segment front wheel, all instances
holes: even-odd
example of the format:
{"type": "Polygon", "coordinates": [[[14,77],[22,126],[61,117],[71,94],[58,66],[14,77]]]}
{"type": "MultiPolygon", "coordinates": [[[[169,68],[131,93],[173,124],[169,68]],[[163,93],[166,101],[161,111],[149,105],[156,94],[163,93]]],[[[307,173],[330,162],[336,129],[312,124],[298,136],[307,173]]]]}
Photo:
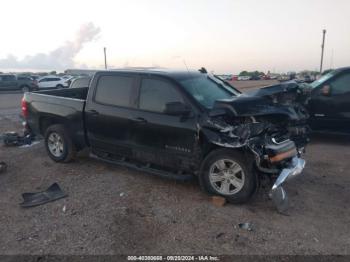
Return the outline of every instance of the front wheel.
{"type": "Polygon", "coordinates": [[[59,89],[63,88],[63,85],[59,84],[55,87],[59,89]]]}
{"type": "Polygon", "coordinates": [[[252,164],[250,164],[245,160],[244,155],[237,151],[225,149],[220,149],[212,152],[206,157],[203,163],[200,176],[200,181],[203,188],[210,194],[224,196],[230,203],[243,203],[248,201],[255,191],[257,184],[257,178],[254,172],[252,164]]]}
{"type": "Polygon", "coordinates": [[[48,154],[51,159],[57,162],[68,162],[75,158],[76,151],[75,147],[69,134],[63,125],[57,124],[51,126],[46,130],[45,135],[45,146],[48,154]]]}

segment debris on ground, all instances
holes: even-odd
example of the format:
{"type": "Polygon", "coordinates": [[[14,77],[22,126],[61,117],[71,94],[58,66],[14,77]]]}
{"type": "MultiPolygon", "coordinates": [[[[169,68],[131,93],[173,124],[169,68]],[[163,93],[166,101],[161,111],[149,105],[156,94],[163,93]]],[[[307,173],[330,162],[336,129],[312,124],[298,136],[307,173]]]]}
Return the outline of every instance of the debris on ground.
{"type": "Polygon", "coordinates": [[[250,231],[253,231],[253,228],[251,223],[245,222],[247,223],[239,223],[239,228],[250,231]]]}
{"type": "Polygon", "coordinates": [[[120,197],[123,197],[124,196],[124,192],[121,192],[120,195],[120,197]]]}
{"type": "Polygon", "coordinates": [[[212,202],[215,206],[220,207],[224,206],[226,202],[226,199],[224,197],[216,196],[212,196],[211,199],[212,202]]]}
{"type": "Polygon", "coordinates": [[[7,164],[4,162],[0,162],[0,173],[6,172],[7,168],[7,164]]]}
{"type": "Polygon", "coordinates": [[[31,207],[40,205],[57,200],[63,198],[67,196],[67,194],[63,192],[57,183],[54,183],[45,191],[33,193],[22,193],[23,201],[20,205],[22,207],[31,207]]]}
{"type": "MultiPolygon", "coordinates": [[[[33,140],[34,142],[34,138],[32,134],[25,134],[21,135],[16,132],[7,132],[1,135],[1,139],[3,140],[3,144],[6,146],[26,146],[26,147],[34,145],[33,140]]],[[[35,144],[39,143],[37,140],[35,144]]]]}
{"type": "Polygon", "coordinates": [[[220,238],[226,234],[224,233],[220,232],[222,233],[217,234],[215,238],[217,239],[220,238]]]}

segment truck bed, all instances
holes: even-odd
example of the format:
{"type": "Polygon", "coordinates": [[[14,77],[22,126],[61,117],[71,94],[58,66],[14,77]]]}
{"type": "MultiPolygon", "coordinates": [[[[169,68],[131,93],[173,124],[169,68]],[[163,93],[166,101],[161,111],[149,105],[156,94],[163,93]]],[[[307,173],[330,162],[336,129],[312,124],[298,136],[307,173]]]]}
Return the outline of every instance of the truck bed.
{"type": "Polygon", "coordinates": [[[75,99],[86,100],[88,89],[87,87],[82,87],[84,88],[75,88],[69,89],[71,88],[63,89],[57,89],[53,90],[41,91],[34,92],[31,94],[39,94],[58,97],[73,98],[75,99]]]}
{"type": "Polygon", "coordinates": [[[89,88],[75,88],[73,89],[61,89],[45,91],[31,92],[25,93],[24,97],[27,107],[28,115],[26,120],[31,127],[34,133],[44,135],[46,129],[49,125],[56,124],[63,124],[67,127],[69,127],[69,131],[76,141],[82,146],[85,144],[84,129],[84,110],[88,89],[89,88]]]}

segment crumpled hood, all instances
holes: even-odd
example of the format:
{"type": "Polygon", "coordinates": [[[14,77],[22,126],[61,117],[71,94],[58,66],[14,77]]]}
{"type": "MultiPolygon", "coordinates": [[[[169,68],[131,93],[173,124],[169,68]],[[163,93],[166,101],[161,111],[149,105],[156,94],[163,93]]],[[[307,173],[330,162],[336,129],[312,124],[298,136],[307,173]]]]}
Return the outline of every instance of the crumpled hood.
{"type": "Polygon", "coordinates": [[[229,99],[217,100],[214,105],[212,112],[213,113],[224,110],[227,112],[239,117],[248,116],[271,115],[282,115],[287,116],[292,120],[298,120],[307,118],[308,114],[304,106],[307,102],[309,97],[309,87],[301,85],[294,82],[287,82],[262,88],[258,90],[249,92],[229,99]]]}

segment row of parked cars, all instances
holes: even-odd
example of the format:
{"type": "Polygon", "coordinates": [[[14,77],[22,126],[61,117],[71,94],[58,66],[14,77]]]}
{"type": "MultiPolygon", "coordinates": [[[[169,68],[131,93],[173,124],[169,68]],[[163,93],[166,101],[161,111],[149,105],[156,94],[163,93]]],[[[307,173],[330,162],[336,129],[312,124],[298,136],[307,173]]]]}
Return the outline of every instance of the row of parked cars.
{"type": "Polygon", "coordinates": [[[24,76],[12,74],[0,74],[0,90],[6,90],[10,91],[15,90],[20,90],[23,92],[42,90],[49,89],[56,89],[80,86],[88,86],[90,78],[89,77],[73,76],[61,76],[63,77],[52,75],[54,76],[45,76],[41,77],[33,75],[34,76],[24,76]]]}
{"type": "Polygon", "coordinates": [[[294,80],[300,83],[304,82],[309,83],[313,82],[317,78],[313,75],[302,75],[290,74],[286,74],[284,75],[223,75],[217,76],[221,79],[227,81],[238,81],[259,80],[277,80],[281,82],[287,81],[294,80]]]}

